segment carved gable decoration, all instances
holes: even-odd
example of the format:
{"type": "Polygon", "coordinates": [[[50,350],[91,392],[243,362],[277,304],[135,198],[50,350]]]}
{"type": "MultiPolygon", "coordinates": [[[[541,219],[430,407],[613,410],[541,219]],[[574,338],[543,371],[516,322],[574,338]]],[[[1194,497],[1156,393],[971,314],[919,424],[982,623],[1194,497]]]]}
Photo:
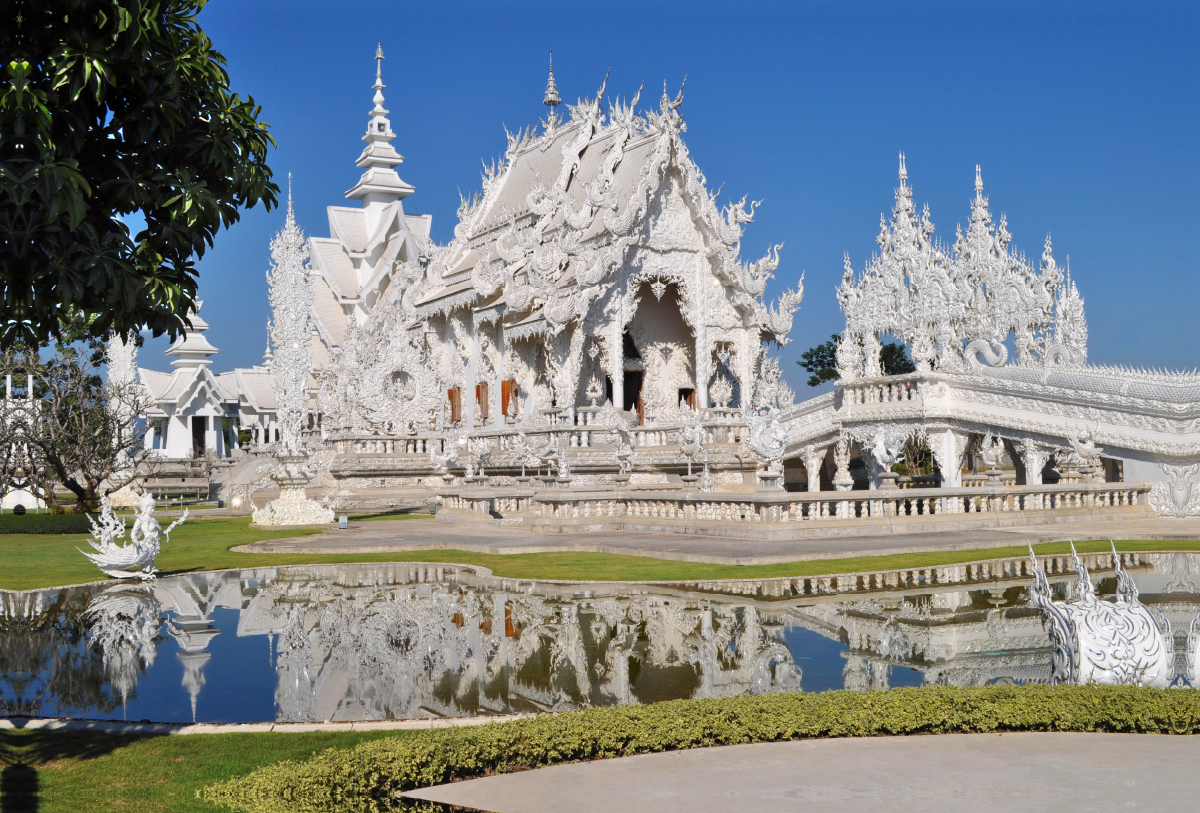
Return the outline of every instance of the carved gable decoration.
{"type": "Polygon", "coordinates": [[[898,186],[891,221],[882,220],[877,242],[880,249],[857,278],[847,256],[838,299],[847,321],[838,350],[838,369],[843,378],[878,376],[881,337],[891,334],[907,345],[918,370],[952,372],[986,366],[1004,366],[1009,360],[1009,341],[1015,349],[1015,364],[1026,367],[1080,367],[1085,363],[1087,332],[1082,299],[1067,273],[1054,262],[1049,236],[1037,268],[1013,250],[1005,218],[994,224],[978,168],[968,227],[957,231],[955,243],[949,249],[933,239],[934,227],[927,207],[917,215],[902,155],[898,186]]]}

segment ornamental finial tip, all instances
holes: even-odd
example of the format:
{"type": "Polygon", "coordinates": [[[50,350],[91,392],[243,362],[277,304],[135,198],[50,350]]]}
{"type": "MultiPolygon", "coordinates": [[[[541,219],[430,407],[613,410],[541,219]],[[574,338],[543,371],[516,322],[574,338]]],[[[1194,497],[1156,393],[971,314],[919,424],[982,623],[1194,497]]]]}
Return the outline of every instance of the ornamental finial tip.
{"type": "Polygon", "coordinates": [[[552,112],[557,105],[561,103],[561,98],[557,90],[553,69],[552,51],[551,49],[550,56],[549,73],[547,85],[543,101],[543,104],[550,107],[552,112]]]}
{"type": "Polygon", "coordinates": [[[899,180],[906,181],[908,177],[906,166],[905,155],[902,151],[899,155],[899,180]]]}
{"type": "Polygon", "coordinates": [[[978,194],[982,193],[983,189],[983,183],[981,177],[981,167],[977,163],[976,167],[975,188],[976,193],[978,194]]]}

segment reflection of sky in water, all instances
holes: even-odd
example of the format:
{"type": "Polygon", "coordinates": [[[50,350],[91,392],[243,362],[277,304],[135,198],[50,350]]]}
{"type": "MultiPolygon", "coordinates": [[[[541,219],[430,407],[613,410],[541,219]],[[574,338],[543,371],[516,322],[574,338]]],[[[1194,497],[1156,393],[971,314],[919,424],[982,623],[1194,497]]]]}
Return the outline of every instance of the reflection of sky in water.
{"type": "MultiPolygon", "coordinates": [[[[810,599],[755,601],[732,596],[622,586],[580,595],[577,587],[541,585],[533,592],[502,589],[464,570],[458,581],[393,565],[388,572],[353,566],[168,577],[148,586],[116,585],[29,594],[0,608],[0,713],[182,722],[194,719],[211,722],[383,719],[542,710],[778,691],[919,686],[926,682],[977,685],[1000,681],[1037,682],[1049,677],[1048,641],[1037,613],[1026,608],[1024,582],[843,597],[819,604],[810,599]]],[[[1134,573],[1148,603],[1164,610],[1182,635],[1200,607],[1195,587],[1200,555],[1166,555],[1134,573]]],[[[1110,592],[1103,573],[1095,574],[1099,593],[1110,592]]]]}

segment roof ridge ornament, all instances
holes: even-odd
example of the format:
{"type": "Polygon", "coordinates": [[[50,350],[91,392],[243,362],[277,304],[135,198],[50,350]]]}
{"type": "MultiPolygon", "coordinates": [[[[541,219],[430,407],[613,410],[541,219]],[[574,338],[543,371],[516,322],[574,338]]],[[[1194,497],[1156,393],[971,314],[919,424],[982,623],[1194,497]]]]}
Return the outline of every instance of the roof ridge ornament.
{"type": "Polygon", "coordinates": [[[557,89],[556,83],[553,71],[552,49],[550,55],[549,77],[543,101],[543,104],[550,107],[553,113],[557,105],[561,103],[561,98],[557,89]]]}
{"type": "Polygon", "coordinates": [[[981,167],[978,163],[976,166],[975,189],[977,197],[981,195],[983,191],[983,183],[981,177],[981,167]]]}

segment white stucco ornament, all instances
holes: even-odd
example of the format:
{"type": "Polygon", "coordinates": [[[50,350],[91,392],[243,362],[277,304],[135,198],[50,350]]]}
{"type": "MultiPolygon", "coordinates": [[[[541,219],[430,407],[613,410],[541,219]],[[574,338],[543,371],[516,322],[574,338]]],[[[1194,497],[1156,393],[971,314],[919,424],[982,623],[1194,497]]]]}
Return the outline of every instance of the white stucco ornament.
{"type": "Polygon", "coordinates": [[[1137,587],[1123,567],[1114,546],[1113,555],[1118,583],[1116,599],[1108,602],[1097,597],[1088,572],[1071,545],[1076,577],[1073,600],[1066,602],[1053,602],[1050,586],[1030,547],[1034,571],[1034,583],[1031,588],[1032,604],[1041,611],[1044,623],[1049,625],[1050,640],[1053,647],[1051,679],[1053,683],[1151,686],[1161,688],[1169,686],[1174,676],[1174,640],[1170,624],[1160,612],[1157,618],[1139,601],[1137,587]]]}
{"type": "Polygon", "coordinates": [[[743,414],[747,430],[745,441],[747,446],[766,467],[766,473],[772,477],[763,479],[781,479],[781,462],[787,448],[787,432],[780,419],[780,411],[773,406],[767,409],[743,414]]]}
{"type": "Polygon", "coordinates": [[[90,518],[92,540],[88,540],[95,553],[81,552],[103,572],[114,578],[137,578],[143,580],[155,579],[157,571],[154,564],[162,545],[172,531],[188,518],[188,510],[164,531],[154,517],[155,501],[152,495],[146,493],[141,499],[137,516],[129,533],[129,543],[121,545],[118,541],[127,534],[124,521],[117,516],[107,495],[101,498],[102,509],[99,521],[90,518]]]}
{"type": "Polygon", "coordinates": [[[311,478],[304,465],[309,456],[303,446],[301,428],[309,396],[309,378],[312,368],[310,344],[313,330],[311,275],[308,244],[295,220],[290,187],[285,227],[272,242],[272,266],[268,274],[269,296],[272,307],[271,335],[275,350],[273,365],[280,430],[276,457],[279,467],[272,477],[280,486],[280,497],[253,513],[254,524],[266,526],[289,526],[333,523],[334,510],[307,498],[304,488],[311,478]]]}

